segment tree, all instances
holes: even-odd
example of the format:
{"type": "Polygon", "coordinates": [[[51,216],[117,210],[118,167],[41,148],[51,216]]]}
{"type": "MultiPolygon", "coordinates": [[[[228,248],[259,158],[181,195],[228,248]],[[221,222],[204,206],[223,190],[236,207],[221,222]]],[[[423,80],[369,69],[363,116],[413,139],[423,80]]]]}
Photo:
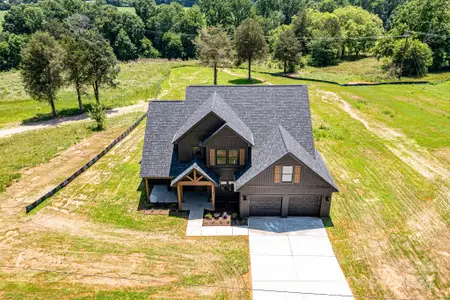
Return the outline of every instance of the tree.
{"type": "Polygon", "coordinates": [[[433,62],[432,69],[437,70],[445,69],[450,67],[450,43],[448,37],[450,34],[450,0],[409,0],[402,3],[394,10],[391,22],[392,31],[398,34],[403,34],[405,30],[408,31],[420,32],[420,35],[415,36],[430,47],[433,53],[433,62]]]}
{"type": "Polygon", "coordinates": [[[288,72],[287,71],[287,67],[289,66],[289,71],[294,71],[296,63],[298,63],[299,58],[301,54],[301,46],[293,31],[290,29],[286,30],[280,35],[274,55],[274,58],[282,62],[284,66],[284,73],[288,72]]]}
{"type": "Polygon", "coordinates": [[[252,60],[263,58],[266,54],[267,45],[266,44],[263,31],[259,23],[252,19],[247,19],[236,29],[235,36],[235,47],[237,56],[239,61],[244,61],[245,59],[248,63],[248,80],[251,81],[251,66],[252,60]]]}
{"type": "Polygon", "coordinates": [[[74,85],[77,94],[77,98],[80,111],[83,111],[83,105],[81,96],[82,90],[86,82],[87,82],[86,65],[85,59],[86,55],[85,43],[83,39],[82,33],[78,33],[63,37],[62,46],[65,51],[63,61],[64,68],[66,71],[67,76],[66,81],[69,83],[74,85]]]}
{"type": "Polygon", "coordinates": [[[336,52],[335,41],[332,39],[322,38],[324,39],[320,39],[312,40],[308,45],[311,56],[310,61],[310,65],[315,66],[325,66],[338,64],[336,52]]]}
{"type": "Polygon", "coordinates": [[[42,29],[44,22],[45,18],[42,9],[34,5],[30,5],[20,4],[11,8],[11,10],[6,13],[4,17],[3,26],[4,30],[11,33],[20,34],[30,34],[42,29]]]}
{"type": "Polygon", "coordinates": [[[195,5],[191,8],[183,11],[183,13],[179,15],[176,21],[171,30],[176,32],[181,33],[181,40],[183,45],[184,53],[184,58],[194,58],[196,54],[195,43],[195,38],[198,34],[200,29],[206,25],[206,21],[204,16],[197,5],[195,5]]]}
{"type": "Polygon", "coordinates": [[[62,74],[63,70],[62,61],[62,50],[53,37],[47,33],[39,32],[32,36],[27,46],[22,53],[21,77],[24,83],[25,91],[33,98],[39,101],[45,101],[49,103],[51,107],[53,116],[56,116],[56,107],[55,109],[56,94],[63,84],[63,79],[62,74]]]}
{"type": "Polygon", "coordinates": [[[174,59],[181,58],[184,56],[184,52],[183,45],[182,43],[180,34],[178,34],[170,31],[166,33],[165,33],[163,37],[163,44],[165,45],[164,50],[165,56],[170,59],[174,59]]]}
{"type": "Polygon", "coordinates": [[[401,70],[401,74],[405,76],[413,76],[422,77],[427,74],[429,67],[433,64],[432,52],[428,45],[425,44],[416,39],[410,39],[407,44],[406,51],[404,51],[405,47],[405,42],[402,40],[397,40],[394,44],[394,48],[392,58],[392,63],[397,69],[401,70]]]}
{"type": "Polygon", "coordinates": [[[134,3],[136,14],[140,17],[143,22],[145,22],[151,17],[156,14],[157,6],[155,0],[136,0],[134,3]]]}
{"type": "Polygon", "coordinates": [[[130,60],[135,59],[138,57],[138,53],[136,47],[131,41],[124,29],[121,29],[117,37],[116,41],[114,45],[115,52],[119,60],[123,60],[126,61],[130,60]]]}
{"type": "Polygon", "coordinates": [[[342,34],[344,41],[344,45],[350,52],[354,52],[357,57],[361,51],[365,51],[374,46],[374,39],[357,39],[360,37],[377,36],[381,35],[383,31],[381,18],[380,20],[377,15],[369,13],[369,12],[359,7],[349,6],[335,9],[334,14],[338,17],[340,26],[342,30],[342,34]]]}
{"type": "Polygon", "coordinates": [[[28,37],[25,35],[18,35],[10,33],[5,33],[0,36],[1,49],[0,52],[0,71],[6,70],[10,70],[12,68],[19,66],[21,59],[21,51],[26,45],[28,41],[28,37]]]}
{"type": "Polygon", "coordinates": [[[119,70],[116,66],[117,64],[117,60],[112,48],[106,40],[96,31],[89,30],[83,40],[85,51],[85,58],[84,56],[87,80],[92,86],[94,91],[94,95],[97,103],[100,103],[99,91],[101,87],[106,86],[115,87],[116,85],[115,78],[116,80],[119,70]]]}
{"type": "Polygon", "coordinates": [[[231,49],[230,40],[226,32],[222,28],[218,27],[203,28],[196,42],[198,49],[198,57],[201,63],[208,66],[213,67],[214,73],[214,85],[217,85],[217,68],[225,65],[229,62],[231,49]]]}
{"type": "Polygon", "coordinates": [[[144,38],[141,42],[141,56],[145,58],[156,58],[160,56],[160,54],[157,49],[154,48],[150,39],[144,38]]]}
{"type": "Polygon", "coordinates": [[[230,9],[232,24],[235,27],[239,26],[245,19],[252,17],[253,11],[253,4],[252,0],[229,0],[230,9]]]}
{"type": "Polygon", "coordinates": [[[206,21],[208,26],[215,26],[220,25],[227,29],[231,26],[232,22],[231,9],[230,5],[229,0],[198,0],[198,4],[202,13],[204,13],[206,17],[206,21]]]}

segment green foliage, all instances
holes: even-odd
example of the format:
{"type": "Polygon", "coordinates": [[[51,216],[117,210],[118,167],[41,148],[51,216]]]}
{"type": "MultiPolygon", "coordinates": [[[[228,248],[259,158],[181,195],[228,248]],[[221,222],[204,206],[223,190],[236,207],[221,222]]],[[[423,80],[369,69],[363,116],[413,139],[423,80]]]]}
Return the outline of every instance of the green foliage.
{"type": "Polygon", "coordinates": [[[361,51],[362,52],[370,49],[374,44],[374,39],[359,39],[359,37],[372,37],[381,35],[383,31],[382,22],[377,16],[359,7],[349,6],[335,9],[334,14],[338,17],[340,26],[342,31],[342,36],[344,40],[344,45],[350,53],[354,53],[357,57],[361,51]]]}
{"type": "Polygon", "coordinates": [[[25,35],[18,35],[10,33],[5,33],[0,36],[0,71],[9,70],[20,65],[21,58],[20,54],[22,50],[26,45],[28,41],[28,37],[25,35]]]}
{"type": "Polygon", "coordinates": [[[238,62],[247,61],[248,63],[248,80],[251,81],[251,66],[252,60],[262,59],[266,55],[267,47],[265,40],[263,31],[259,23],[252,19],[247,19],[236,29],[235,36],[235,46],[238,62]]]}
{"type": "Polygon", "coordinates": [[[184,50],[183,45],[181,39],[181,35],[170,31],[163,35],[164,52],[165,56],[170,59],[174,59],[181,58],[184,56],[184,50]]]}
{"type": "Polygon", "coordinates": [[[85,43],[83,39],[84,31],[78,32],[67,35],[63,38],[62,43],[63,48],[65,51],[63,61],[64,68],[66,72],[66,83],[73,85],[77,93],[77,98],[80,111],[83,111],[83,105],[81,97],[81,93],[84,86],[88,82],[88,77],[86,68],[87,64],[86,59],[87,54],[86,52],[85,43]]]}
{"type": "Polygon", "coordinates": [[[201,64],[215,68],[214,69],[214,84],[217,84],[217,67],[223,67],[229,63],[230,59],[231,47],[231,43],[229,38],[226,32],[222,28],[218,27],[211,27],[203,29],[202,30],[196,42],[198,49],[198,56],[201,64]]]}
{"type": "Polygon", "coordinates": [[[53,37],[47,33],[39,32],[32,36],[28,45],[22,53],[22,59],[21,72],[22,78],[26,92],[33,98],[40,101],[46,101],[51,105],[53,115],[56,116],[55,102],[57,93],[63,84],[63,79],[62,74],[63,70],[62,59],[63,54],[61,49],[53,37]]]}
{"type": "Polygon", "coordinates": [[[325,39],[312,40],[308,45],[310,53],[310,59],[309,64],[316,67],[334,65],[338,62],[335,44],[334,40],[323,38],[325,39]]]}
{"type": "MultiPolygon", "coordinates": [[[[406,51],[404,57],[404,62],[402,71],[402,75],[409,76],[413,76],[422,77],[427,74],[429,68],[432,64],[433,59],[431,49],[425,44],[415,39],[410,39],[407,44],[406,51]]],[[[394,43],[394,48],[392,58],[392,62],[396,68],[400,68],[402,63],[404,50],[405,46],[405,41],[399,40],[394,43]]]]}
{"type": "Polygon", "coordinates": [[[93,103],[88,111],[88,116],[96,122],[96,130],[103,131],[105,128],[106,119],[106,115],[104,107],[99,103],[93,103]]]}
{"type": "Polygon", "coordinates": [[[204,13],[206,17],[206,22],[208,26],[215,26],[220,25],[225,28],[229,28],[232,23],[232,17],[231,8],[228,0],[198,0],[198,4],[202,13],[204,13]]]}
{"type": "Polygon", "coordinates": [[[301,55],[300,50],[301,52],[301,46],[297,38],[292,30],[290,29],[284,31],[280,36],[277,44],[277,48],[275,49],[274,58],[282,62],[284,66],[284,73],[288,72],[294,72],[299,60],[301,55]]]}
{"type": "Polygon", "coordinates": [[[151,17],[155,15],[157,8],[155,0],[137,0],[134,2],[134,6],[136,10],[136,14],[140,17],[143,22],[145,22],[151,17]]]}
{"type": "Polygon", "coordinates": [[[3,29],[6,31],[17,34],[30,34],[42,29],[44,24],[45,18],[43,10],[39,7],[35,5],[28,5],[23,4],[14,6],[8,11],[4,17],[3,25],[3,29]]]}
{"type": "Polygon", "coordinates": [[[99,94],[99,89],[104,86],[116,87],[116,83],[115,81],[120,69],[116,68],[117,60],[110,45],[99,33],[89,30],[83,39],[83,47],[85,50],[86,76],[88,82],[92,85],[97,103],[100,103],[99,94]]]}
{"type": "Polygon", "coordinates": [[[136,47],[131,41],[126,32],[122,29],[121,29],[117,37],[114,47],[118,59],[126,61],[135,59],[138,57],[138,53],[136,47]]]}
{"type": "Polygon", "coordinates": [[[254,17],[253,7],[253,3],[252,0],[230,0],[228,1],[230,8],[231,23],[233,27],[237,27],[245,20],[249,18],[254,17]]]}
{"type": "Polygon", "coordinates": [[[154,48],[152,43],[150,39],[144,38],[141,42],[141,56],[145,58],[156,58],[160,56],[160,55],[159,51],[155,48],[154,48]]]}
{"type": "Polygon", "coordinates": [[[433,60],[432,69],[437,70],[445,69],[450,67],[450,44],[448,36],[450,35],[450,0],[430,0],[426,1],[418,0],[409,0],[404,2],[396,8],[393,14],[391,27],[395,33],[402,34],[404,30],[410,30],[423,33],[415,36],[430,47],[433,53],[433,60]]]}

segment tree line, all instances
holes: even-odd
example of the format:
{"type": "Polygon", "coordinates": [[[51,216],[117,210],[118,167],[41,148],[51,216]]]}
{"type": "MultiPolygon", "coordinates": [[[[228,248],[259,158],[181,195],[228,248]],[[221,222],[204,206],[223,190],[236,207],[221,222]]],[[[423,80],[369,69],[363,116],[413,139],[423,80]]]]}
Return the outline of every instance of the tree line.
{"type": "Polygon", "coordinates": [[[80,0],[44,0],[36,3],[19,4],[12,7],[5,16],[3,23],[4,32],[0,33],[0,70],[7,70],[20,66],[26,89],[35,99],[48,101],[56,115],[54,103],[58,89],[67,84],[73,85],[78,95],[79,108],[83,111],[82,92],[88,85],[92,88],[96,99],[100,104],[100,88],[105,85],[114,86],[118,72],[117,59],[125,61],[139,58],[198,59],[204,64],[214,68],[214,82],[217,83],[217,68],[226,65],[247,63],[250,81],[252,62],[263,59],[279,63],[284,72],[291,72],[306,65],[321,67],[335,64],[346,55],[358,56],[369,53],[383,60],[385,70],[396,75],[423,76],[429,70],[444,70],[450,68],[450,0],[430,0],[378,1],[380,10],[371,12],[363,8],[370,0],[356,6],[356,2],[348,0],[198,0],[197,4],[187,9],[177,2],[159,5],[153,0],[134,0],[135,14],[119,11],[116,7],[100,2],[84,2],[80,0]]]}

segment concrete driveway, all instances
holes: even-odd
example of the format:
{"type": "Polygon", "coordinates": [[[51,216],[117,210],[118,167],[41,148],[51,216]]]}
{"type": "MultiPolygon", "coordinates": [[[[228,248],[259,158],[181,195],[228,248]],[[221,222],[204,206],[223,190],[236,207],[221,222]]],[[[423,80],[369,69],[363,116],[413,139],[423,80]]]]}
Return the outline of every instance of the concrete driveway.
{"type": "Polygon", "coordinates": [[[279,218],[275,217],[251,217],[249,221],[249,237],[253,294],[253,300],[268,299],[353,299],[351,291],[335,256],[322,221],[318,218],[300,217],[279,218]]]}

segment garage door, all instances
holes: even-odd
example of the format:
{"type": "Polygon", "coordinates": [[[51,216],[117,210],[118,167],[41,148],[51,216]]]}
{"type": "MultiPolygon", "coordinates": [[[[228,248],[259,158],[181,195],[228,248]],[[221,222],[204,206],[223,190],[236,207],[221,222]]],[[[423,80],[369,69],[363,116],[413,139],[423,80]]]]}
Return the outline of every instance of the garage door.
{"type": "Polygon", "coordinates": [[[251,216],[277,216],[281,215],[281,210],[282,196],[254,195],[250,195],[249,200],[250,198],[250,210],[249,212],[251,216]]]}
{"type": "Polygon", "coordinates": [[[320,216],[321,196],[317,195],[289,195],[289,206],[288,215],[293,216],[320,216]]]}

